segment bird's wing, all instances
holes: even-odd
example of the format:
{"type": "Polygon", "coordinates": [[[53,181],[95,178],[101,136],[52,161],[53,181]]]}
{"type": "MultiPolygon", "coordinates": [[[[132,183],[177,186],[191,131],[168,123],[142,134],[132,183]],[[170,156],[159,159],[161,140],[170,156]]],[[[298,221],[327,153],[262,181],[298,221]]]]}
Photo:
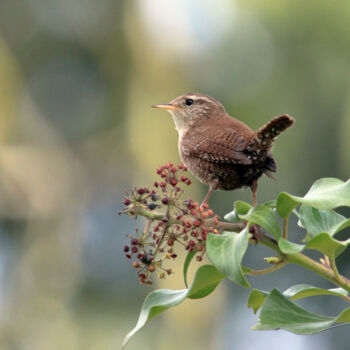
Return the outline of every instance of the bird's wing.
{"type": "Polygon", "coordinates": [[[245,153],[247,142],[243,136],[231,128],[215,129],[212,128],[207,130],[199,130],[196,132],[191,132],[191,136],[185,136],[182,145],[184,154],[191,157],[203,159],[215,163],[226,163],[250,165],[252,161],[249,154],[245,153]]]}

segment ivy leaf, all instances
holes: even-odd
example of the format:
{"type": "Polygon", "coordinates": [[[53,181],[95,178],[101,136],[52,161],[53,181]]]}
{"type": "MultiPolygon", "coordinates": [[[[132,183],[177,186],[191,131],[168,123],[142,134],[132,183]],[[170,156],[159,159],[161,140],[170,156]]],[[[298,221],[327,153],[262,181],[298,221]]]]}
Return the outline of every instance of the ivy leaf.
{"type": "Polygon", "coordinates": [[[265,205],[261,205],[256,207],[251,208],[246,215],[241,215],[241,218],[248,221],[250,223],[257,224],[261,226],[269,232],[274,238],[278,240],[282,235],[280,226],[273,210],[265,205]]]}
{"type": "Polygon", "coordinates": [[[240,215],[244,215],[248,213],[252,206],[249,204],[245,202],[241,201],[236,201],[234,204],[234,210],[228,213],[224,216],[224,219],[227,221],[233,222],[237,222],[241,220],[240,215]]]}
{"type": "Polygon", "coordinates": [[[212,265],[202,265],[197,271],[189,289],[177,290],[162,289],[151,292],[146,298],[141,308],[141,311],[136,325],[125,337],[122,344],[123,348],[134,334],[142,328],[143,326],[157,315],[169,308],[177,305],[187,298],[196,299],[205,297],[215,290],[216,287],[225,276],[221,273],[212,265]]]}
{"type": "Polygon", "coordinates": [[[326,232],[322,232],[315,236],[305,245],[301,244],[297,244],[286,240],[281,237],[278,242],[279,247],[283,253],[288,254],[296,254],[300,252],[305,249],[312,249],[317,250],[331,258],[336,257],[347,247],[350,242],[350,239],[344,241],[340,241],[333,238],[330,234],[326,232]]]}
{"type": "Polygon", "coordinates": [[[300,221],[300,225],[305,228],[309,236],[313,237],[314,236],[321,232],[328,232],[332,236],[336,233],[344,229],[350,225],[350,220],[332,210],[321,210],[311,207],[307,205],[302,205],[299,212],[298,216],[300,221]]]}
{"type": "Polygon", "coordinates": [[[253,328],[257,330],[264,330],[283,329],[298,334],[314,334],[327,329],[337,322],[341,322],[350,323],[350,308],[345,310],[338,317],[329,317],[310,312],[302,308],[291,301],[276,289],[273,289],[266,299],[263,305],[259,316],[258,325],[253,328]]]}
{"type": "Polygon", "coordinates": [[[296,300],[308,297],[320,295],[331,295],[341,297],[347,296],[348,292],[342,288],[323,289],[306,284],[300,284],[291,287],[285,291],[284,291],[283,295],[286,297],[290,298],[292,300],[296,300]]]}
{"type": "Polygon", "coordinates": [[[340,206],[350,206],[350,179],[344,183],[341,179],[332,178],[323,178],[316,181],[304,197],[293,196],[283,191],[277,198],[277,211],[281,217],[286,218],[298,204],[306,204],[315,208],[323,210],[328,210],[336,208],[340,206]]]}
{"type": "Polygon", "coordinates": [[[225,232],[220,235],[209,234],[207,238],[206,245],[207,255],[209,259],[215,267],[232,281],[242,286],[250,288],[249,282],[245,279],[241,264],[244,255],[248,246],[248,226],[239,233],[225,232]]]}
{"type": "MultiPolygon", "coordinates": [[[[283,292],[283,297],[284,296],[292,300],[296,300],[308,297],[322,295],[331,295],[340,297],[345,298],[348,294],[348,292],[342,288],[324,289],[305,284],[300,284],[291,287],[283,292]]],[[[249,295],[247,307],[253,309],[255,315],[258,310],[264,303],[269,294],[270,293],[260,290],[254,289],[249,295]]]]}
{"type": "Polygon", "coordinates": [[[184,281],[186,288],[188,288],[188,284],[187,277],[188,269],[190,264],[197,252],[196,250],[191,250],[193,251],[188,252],[184,263],[183,270],[184,281]]]}
{"type": "Polygon", "coordinates": [[[254,314],[256,314],[259,309],[263,304],[265,300],[269,293],[267,292],[255,289],[253,289],[250,294],[248,300],[247,307],[253,309],[254,314]]]}

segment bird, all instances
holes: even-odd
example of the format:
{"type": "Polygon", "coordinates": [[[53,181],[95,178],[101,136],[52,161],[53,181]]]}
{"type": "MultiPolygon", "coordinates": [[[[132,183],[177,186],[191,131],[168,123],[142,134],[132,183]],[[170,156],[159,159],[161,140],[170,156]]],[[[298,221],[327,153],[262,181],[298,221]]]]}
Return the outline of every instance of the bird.
{"type": "Polygon", "coordinates": [[[213,192],[217,190],[224,190],[228,191],[246,187],[251,187],[253,207],[257,204],[256,192],[258,179],[264,174],[274,179],[272,173],[276,172],[276,164],[271,152],[271,147],[277,136],[288,128],[294,123],[294,119],[286,114],[275,117],[256,131],[254,131],[241,121],[229,115],[222,104],[214,98],[204,94],[191,92],[174,98],[170,103],[153,105],[152,107],[167,110],[172,116],[178,135],[178,148],[181,161],[189,169],[191,173],[203,183],[209,186],[208,191],[202,202],[201,206],[207,203],[213,192]]]}

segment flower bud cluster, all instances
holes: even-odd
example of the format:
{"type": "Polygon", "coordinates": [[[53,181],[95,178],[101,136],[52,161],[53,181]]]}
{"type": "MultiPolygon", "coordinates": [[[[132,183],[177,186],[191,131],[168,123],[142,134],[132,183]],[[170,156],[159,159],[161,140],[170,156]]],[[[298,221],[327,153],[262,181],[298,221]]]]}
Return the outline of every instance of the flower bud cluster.
{"type": "Polygon", "coordinates": [[[160,181],[156,181],[151,189],[147,188],[135,188],[127,193],[123,201],[124,207],[123,213],[133,216],[139,215],[147,218],[147,223],[142,233],[136,232],[137,236],[129,236],[130,244],[123,247],[126,259],[134,259],[133,265],[137,272],[140,283],[145,284],[151,284],[153,275],[157,274],[159,278],[164,278],[172,273],[172,269],[166,266],[165,262],[173,260],[177,258],[179,250],[183,249],[189,252],[196,252],[196,261],[202,261],[205,250],[205,242],[209,232],[219,233],[219,219],[207,204],[201,206],[191,199],[182,200],[183,186],[191,185],[191,180],[186,176],[187,168],[180,163],[177,167],[171,162],[158,168],[156,172],[160,177],[160,181]]]}

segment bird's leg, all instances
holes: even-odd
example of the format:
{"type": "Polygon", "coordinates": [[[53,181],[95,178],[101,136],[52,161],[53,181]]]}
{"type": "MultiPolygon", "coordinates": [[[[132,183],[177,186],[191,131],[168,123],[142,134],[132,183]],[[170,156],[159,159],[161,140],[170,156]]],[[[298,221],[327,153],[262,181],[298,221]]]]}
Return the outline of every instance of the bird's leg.
{"type": "MultiPolygon", "coordinates": [[[[255,224],[250,227],[250,233],[254,234],[253,235],[253,238],[256,242],[260,240],[263,236],[264,238],[264,233],[259,225],[258,225],[255,224]]],[[[253,206],[256,207],[257,203],[256,197],[257,187],[257,180],[254,180],[251,185],[250,187],[252,192],[253,198],[253,206]]]]}
{"type": "Polygon", "coordinates": [[[250,187],[252,192],[253,198],[253,203],[252,203],[254,207],[256,206],[257,202],[256,198],[257,186],[257,180],[254,180],[251,185],[250,187]]]}
{"type": "Polygon", "coordinates": [[[213,185],[209,185],[209,189],[201,204],[201,206],[202,208],[204,204],[207,203],[207,202],[212,194],[214,192],[215,188],[213,185]]]}

